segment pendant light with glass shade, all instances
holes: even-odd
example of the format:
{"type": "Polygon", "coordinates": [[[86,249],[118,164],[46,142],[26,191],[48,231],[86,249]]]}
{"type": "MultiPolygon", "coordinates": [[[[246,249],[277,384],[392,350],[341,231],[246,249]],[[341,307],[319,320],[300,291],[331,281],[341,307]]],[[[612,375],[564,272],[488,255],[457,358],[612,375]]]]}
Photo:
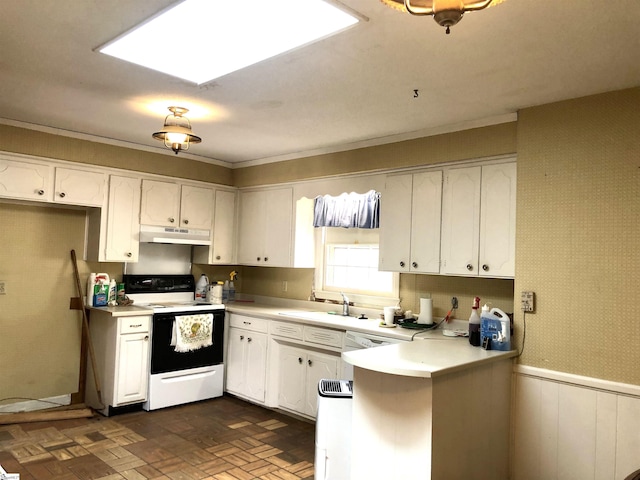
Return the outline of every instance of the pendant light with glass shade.
{"type": "Polygon", "coordinates": [[[172,106],[167,108],[173,113],[166,116],[163,129],[153,134],[153,138],[164,142],[164,146],[174,151],[176,155],[181,151],[188,151],[190,143],[200,143],[202,140],[199,136],[193,135],[191,125],[187,117],[182,116],[189,111],[187,108],[172,106]]]}
{"type": "Polygon", "coordinates": [[[506,0],[380,0],[385,4],[397,10],[420,16],[433,16],[435,21],[440,25],[446,28],[446,34],[450,34],[450,28],[458,23],[462,18],[465,12],[479,10],[501,3],[506,0]]]}

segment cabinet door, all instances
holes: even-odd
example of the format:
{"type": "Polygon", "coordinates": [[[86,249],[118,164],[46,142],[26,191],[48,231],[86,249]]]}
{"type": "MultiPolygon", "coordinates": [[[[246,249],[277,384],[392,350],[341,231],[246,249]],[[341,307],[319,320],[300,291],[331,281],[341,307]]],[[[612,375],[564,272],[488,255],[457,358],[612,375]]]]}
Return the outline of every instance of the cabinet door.
{"type": "MultiPolygon", "coordinates": [[[[411,260],[410,271],[424,273],[439,273],[440,269],[441,219],[442,205],[442,171],[437,171],[413,174],[413,180],[410,233],[411,237],[411,260]]],[[[397,235],[407,235],[406,231],[400,231],[397,235]]]]}
{"type": "Polygon", "coordinates": [[[516,163],[503,164],[484,166],[482,170],[480,238],[479,252],[480,266],[479,275],[493,277],[515,277],[515,242],[516,202],[516,163]]]}
{"type": "Polygon", "coordinates": [[[53,167],[45,165],[33,164],[20,161],[4,160],[0,159],[0,197],[16,198],[28,200],[51,201],[53,190],[52,186],[53,180],[53,167]]]}
{"type": "Polygon", "coordinates": [[[254,332],[247,332],[247,339],[246,358],[245,363],[246,367],[245,372],[245,392],[247,396],[257,401],[264,402],[265,398],[266,373],[267,351],[267,335],[254,332]]]}
{"type": "Polygon", "coordinates": [[[234,263],[235,225],[235,218],[236,196],[235,192],[220,190],[215,191],[215,204],[213,234],[212,253],[210,263],[230,264],[234,263]]]}
{"type": "Polygon", "coordinates": [[[480,166],[449,170],[445,177],[443,196],[442,247],[442,262],[441,273],[463,275],[478,275],[478,260],[481,168],[480,166]]]}
{"type": "Polygon", "coordinates": [[[112,175],[110,179],[109,190],[105,255],[104,261],[119,262],[137,262],[139,250],[139,223],[140,193],[140,179],[112,175]]]}
{"type": "Polygon", "coordinates": [[[214,205],[214,190],[210,188],[199,187],[183,185],[181,191],[180,216],[180,227],[211,230],[212,229],[214,205]]]}
{"type": "Polygon", "coordinates": [[[148,333],[134,333],[119,336],[118,357],[118,364],[116,376],[116,404],[123,404],[134,402],[145,401],[147,397],[148,369],[148,359],[149,337],[148,333]]]}
{"type": "Polygon", "coordinates": [[[308,352],[307,357],[307,366],[306,389],[304,413],[316,418],[317,410],[318,384],[321,379],[337,379],[339,357],[324,354],[308,352]]]}
{"type": "Polygon", "coordinates": [[[286,346],[280,346],[279,359],[279,378],[278,401],[279,405],[284,408],[299,412],[304,412],[306,389],[305,385],[307,356],[305,351],[300,349],[286,346]]]}
{"type": "Polygon", "coordinates": [[[264,239],[263,237],[266,224],[266,219],[265,215],[266,209],[264,192],[258,191],[252,191],[248,192],[240,192],[240,199],[239,231],[238,240],[238,262],[242,264],[259,265],[263,264],[263,247],[264,239]]]}
{"type": "Polygon", "coordinates": [[[180,185],[173,183],[148,180],[142,180],[142,195],[140,207],[140,223],[144,225],[170,226],[179,227],[180,199],[180,185]]]}
{"type": "Polygon", "coordinates": [[[271,190],[266,192],[266,223],[265,228],[262,234],[264,237],[264,265],[271,266],[286,267],[290,267],[292,262],[291,250],[292,246],[293,206],[293,192],[291,188],[271,190]]]}
{"type": "Polygon", "coordinates": [[[107,177],[104,173],[57,167],[55,170],[54,202],[67,204],[82,205],[101,207],[103,206],[107,189],[107,177]]]}
{"type": "Polygon", "coordinates": [[[226,389],[231,392],[240,394],[244,394],[245,368],[245,349],[247,344],[246,340],[248,332],[235,328],[229,328],[227,359],[225,367],[226,373],[226,389]]]}
{"type": "Polygon", "coordinates": [[[384,190],[381,196],[379,242],[380,253],[379,262],[379,269],[386,271],[409,272],[410,266],[411,231],[412,187],[412,174],[396,175],[387,177],[384,190]]]}

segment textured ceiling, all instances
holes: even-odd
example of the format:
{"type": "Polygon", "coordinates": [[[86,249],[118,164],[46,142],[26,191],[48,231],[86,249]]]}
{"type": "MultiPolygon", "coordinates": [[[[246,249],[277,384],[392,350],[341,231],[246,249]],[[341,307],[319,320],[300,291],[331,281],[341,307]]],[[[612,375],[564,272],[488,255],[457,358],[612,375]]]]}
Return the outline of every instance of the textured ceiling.
{"type": "MultiPolygon", "coordinates": [[[[468,13],[449,35],[429,17],[415,17],[392,10],[376,0],[342,0],[343,5],[358,12],[366,20],[347,31],[199,86],[100,54],[95,49],[175,2],[168,0],[148,2],[116,0],[66,0],[59,2],[23,0],[4,4],[0,18],[0,122],[34,128],[52,128],[65,134],[173,154],[150,136],[161,127],[169,105],[190,106],[193,131],[204,139],[184,154],[203,161],[241,166],[299,157],[505,121],[522,108],[602,92],[640,86],[640,0],[510,0],[484,11],[468,13]],[[150,104],[161,105],[160,110],[150,111],[150,104]]],[[[167,33],[167,41],[189,42],[188,30],[178,30],[167,33]]]]}

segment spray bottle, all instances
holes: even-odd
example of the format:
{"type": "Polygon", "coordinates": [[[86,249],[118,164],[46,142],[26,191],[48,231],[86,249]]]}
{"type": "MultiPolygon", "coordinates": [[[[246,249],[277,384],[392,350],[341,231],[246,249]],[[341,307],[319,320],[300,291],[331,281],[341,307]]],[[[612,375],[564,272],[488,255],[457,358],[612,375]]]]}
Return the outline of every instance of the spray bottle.
{"type": "Polygon", "coordinates": [[[234,302],[235,300],[235,295],[236,293],[234,281],[235,280],[237,276],[237,272],[233,270],[230,274],[229,288],[228,295],[228,301],[230,302],[234,302]]]}
{"type": "Polygon", "coordinates": [[[480,346],[480,317],[478,314],[478,310],[480,301],[480,297],[475,297],[473,302],[472,311],[469,320],[469,343],[474,346],[480,346]]]}

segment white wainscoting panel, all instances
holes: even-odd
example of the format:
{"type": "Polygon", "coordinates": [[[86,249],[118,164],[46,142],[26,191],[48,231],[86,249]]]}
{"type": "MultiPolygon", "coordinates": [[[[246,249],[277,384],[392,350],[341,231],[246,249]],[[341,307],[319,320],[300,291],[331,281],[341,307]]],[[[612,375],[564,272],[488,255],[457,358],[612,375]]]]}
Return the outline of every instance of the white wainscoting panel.
{"type": "Polygon", "coordinates": [[[512,470],[511,477],[515,480],[622,480],[640,467],[640,387],[598,380],[523,366],[516,366],[514,384],[512,470]]]}

